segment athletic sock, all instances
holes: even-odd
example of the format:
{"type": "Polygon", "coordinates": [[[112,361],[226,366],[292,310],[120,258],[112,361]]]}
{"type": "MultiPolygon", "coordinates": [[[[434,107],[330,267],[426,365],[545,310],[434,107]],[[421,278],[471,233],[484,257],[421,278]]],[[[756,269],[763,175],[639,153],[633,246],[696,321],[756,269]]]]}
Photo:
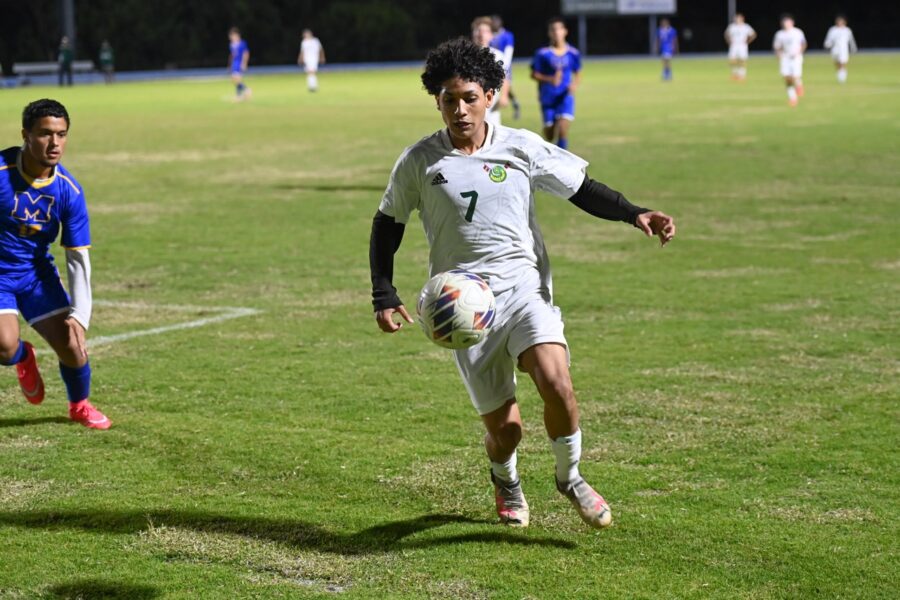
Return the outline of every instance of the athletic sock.
{"type": "Polygon", "coordinates": [[[68,367],[60,362],[59,367],[61,376],[66,388],[69,401],[73,403],[89,398],[90,394],[91,374],[91,369],[89,363],[79,368],[68,367]]]}
{"type": "Polygon", "coordinates": [[[307,82],[308,88],[311,92],[317,90],[317,75],[313,74],[307,74],[307,82]]]}
{"type": "Polygon", "coordinates": [[[245,89],[245,85],[243,83],[240,83],[236,84],[236,92],[238,96],[242,95],[245,89]]]}
{"type": "Polygon", "coordinates": [[[842,68],[838,70],[837,75],[837,80],[841,83],[845,83],[847,80],[847,70],[846,68],[842,68]]]}
{"type": "Polygon", "coordinates": [[[796,102],[798,97],[797,92],[794,86],[793,85],[787,87],[787,93],[788,97],[791,102],[796,102]]]}
{"type": "Polygon", "coordinates": [[[25,346],[23,342],[19,339],[19,344],[17,349],[15,353],[9,361],[10,362],[0,362],[0,364],[7,366],[15,365],[21,362],[25,359],[27,355],[27,351],[25,346]]]}
{"type": "Polygon", "coordinates": [[[490,461],[491,471],[495,478],[500,481],[506,483],[510,483],[518,480],[517,463],[517,453],[514,451],[508,460],[502,463],[490,461]]]}
{"type": "Polygon", "coordinates": [[[563,149],[567,149],[568,147],[568,142],[567,138],[559,138],[557,142],[557,146],[563,149]]]}
{"type": "Polygon", "coordinates": [[[746,78],[747,71],[746,67],[739,67],[738,70],[738,76],[741,80],[746,78]]]}
{"type": "Polygon", "coordinates": [[[561,483],[569,483],[577,480],[580,476],[578,466],[580,461],[581,451],[581,432],[579,428],[573,435],[559,437],[551,441],[552,448],[556,461],[556,479],[561,483]]]}

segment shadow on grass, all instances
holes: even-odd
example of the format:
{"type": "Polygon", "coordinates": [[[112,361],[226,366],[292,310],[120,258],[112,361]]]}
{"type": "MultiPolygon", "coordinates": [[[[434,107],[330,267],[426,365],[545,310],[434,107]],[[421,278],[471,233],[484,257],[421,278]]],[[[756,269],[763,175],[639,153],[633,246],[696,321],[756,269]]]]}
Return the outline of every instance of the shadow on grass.
{"type": "Polygon", "coordinates": [[[566,540],[530,535],[523,531],[515,532],[497,525],[490,531],[481,531],[408,541],[408,537],[424,531],[451,524],[470,524],[483,525],[494,522],[446,514],[434,514],[377,525],[351,534],[333,533],[320,526],[296,520],[209,514],[189,511],[166,510],[158,511],[93,511],[87,510],[65,511],[36,510],[17,512],[0,512],[0,524],[22,527],[48,529],[75,529],[113,533],[133,534],[154,527],[174,527],[190,529],[200,532],[233,534],[285,544],[298,548],[343,555],[360,555],[465,543],[501,543],[526,546],[546,546],[567,549],[575,548],[576,544],[566,540]]]}
{"type": "Polygon", "coordinates": [[[157,589],[150,586],[129,584],[127,583],[107,581],[98,579],[85,579],[54,585],[48,589],[46,596],[50,598],[71,599],[93,599],[149,600],[157,597],[161,594],[157,589]]]}
{"type": "Polygon", "coordinates": [[[8,418],[0,419],[0,428],[18,427],[45,424],[48,423],[71,423],[70,419],[62,416],[44,416],[46,417],[22,418],[8,418]]]}

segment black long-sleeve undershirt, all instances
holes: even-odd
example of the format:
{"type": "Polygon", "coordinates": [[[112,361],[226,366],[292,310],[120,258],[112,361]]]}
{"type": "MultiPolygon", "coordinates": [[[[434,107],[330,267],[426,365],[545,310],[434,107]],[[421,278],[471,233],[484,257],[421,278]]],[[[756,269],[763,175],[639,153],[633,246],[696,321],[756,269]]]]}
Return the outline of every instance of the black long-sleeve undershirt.
{"type": "Polygon", "coordinates": [[[613,190],[606,185],[592,179],[586,175],[584,181],[578,191],[568,200],[591,215],[607,220],[622,221],[635,225],[637,216],[651,210],[631,204],[620,192],[613,190]]]}
{"type": "MultiPolygon", "coordinates": [[[[372,287],[373,304],[375,311],[399,307],[402,303],[392,282],[393,278],[394,256],[401,243],[405,228],[404,224],[396,222],[394,218],[378,211],[373,219],[369,252],[372,287]]],[[[632,204],[620,193],[599,182],[586,176],[579,190],[568,200],[591,215],[608,220],[622,221],[635,225],[637,216],[650,210],[632,204]]]]}
{"type": "Polygon", "coordinates": [[[371,277],[373,292],[373,306],[376,311],[388,308],[396,308],[402,304],[392,283],[394,263],[394,255],[399,247],[402,240],[405,228],[404,224],[396,222],[394,218],[381,212],[377,211],[373,221],[370,239],[370,250],[369,254],[371,277]]]}

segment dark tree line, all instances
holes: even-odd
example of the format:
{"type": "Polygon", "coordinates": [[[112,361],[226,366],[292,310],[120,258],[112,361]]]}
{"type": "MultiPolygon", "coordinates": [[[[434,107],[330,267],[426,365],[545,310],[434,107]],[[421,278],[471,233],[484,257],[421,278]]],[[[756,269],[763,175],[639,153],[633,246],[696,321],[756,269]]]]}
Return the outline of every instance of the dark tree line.
{"type": "MultiPolygon", "coordinates": [[[[253,64],[287,64],[295,60],[303,27],[310,27],[323,40],[330,62],[381,61],[419,59],[437,42],[465,33],[474,15],[499,12],[517,37],[517,56],[527,56],[545,42],[544,22],[559,11],[559,0],[170,0],[75,0],[77,33],[76,58],[96,60],[101,42],[107,38],[115,49],[118,70],[223,66],[227,57],[226,30],[233,25],[240,27],[251,48],[253,64]]],[[[845,11],[862,47],[900,46],[895,30],[900,20],[900,2],[809,0],[756,0],[737,3],[760,34],[756,49],[767,48],[778,24],[778,15],[787,8],[795,14],[799,26],[806,31],[812,47],[818,47],[836,12],[845,11]]],[[[13,62],[54,61],[61,33],[59,0],[0,0],[0,65],[8,75],[13,62]]],[[[726,0],[681,0],[674,23],[681,32],[684,51],[724,51],[722,33],[726,24],[726,0]]],[[[649,34],[646,18],[589,18],[589,52],[593,54],[641,53],[647,51],[649,34]]],[[[576,44],[575,20],[570,21],[571,41],[576,44]]]]}

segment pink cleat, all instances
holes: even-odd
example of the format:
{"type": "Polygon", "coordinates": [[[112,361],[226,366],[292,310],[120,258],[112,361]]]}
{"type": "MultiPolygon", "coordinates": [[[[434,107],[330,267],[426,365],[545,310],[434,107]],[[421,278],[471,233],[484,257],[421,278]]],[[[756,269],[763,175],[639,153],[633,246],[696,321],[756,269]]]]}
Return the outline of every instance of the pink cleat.
{"type": "Polygon", "coordinates": [[[497,514],[501,523],[515,527],[528,527],[530,514],[529,508],[522,491],[520,481],[507,483],[497,480],[491,472],[491,478],[495,488],[495,497],[497,514]]]}
{"type": "Polygon", "coordinates": [[[86,399],[74,403],[70,403],[69,410],[70,419],[83,425],[89,428],[104,430],[109,429],[111,425],[111,421],[102,413],[98,410],[86,399]]]}
{"type": "Polygon", "coordinates": [[[582,477],[573,483],[562,484],[557,479],[556,483],[558,491],[569,499],[584,522],[594,528],[601,529],[609,526],[613,520],[610,509],[604,498],[591,487],[582,477]]]}
{"type": "Polygon", "coordinates": [[[27,342],[23,342],[26,349],[26,358],[15,365],[20,386],[23,393],[28,402],[37,405],[43,401],[45,393],[44,386],[37,364],[33,346],[27,342]]]}

